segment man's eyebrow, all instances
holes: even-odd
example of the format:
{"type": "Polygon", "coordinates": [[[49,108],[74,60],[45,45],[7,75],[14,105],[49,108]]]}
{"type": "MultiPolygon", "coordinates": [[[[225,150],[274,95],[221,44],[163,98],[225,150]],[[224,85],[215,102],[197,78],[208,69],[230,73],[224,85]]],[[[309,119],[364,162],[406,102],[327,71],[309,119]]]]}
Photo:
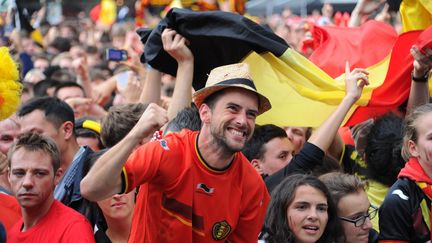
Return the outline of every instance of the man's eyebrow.
{"type": "Polygon", "coordinates": [[[236,103],[232,102],[229,102],[225,105],[229,106],[227,105],[233,105],[239,107],[240,107],[240,105],[236,103]]]}

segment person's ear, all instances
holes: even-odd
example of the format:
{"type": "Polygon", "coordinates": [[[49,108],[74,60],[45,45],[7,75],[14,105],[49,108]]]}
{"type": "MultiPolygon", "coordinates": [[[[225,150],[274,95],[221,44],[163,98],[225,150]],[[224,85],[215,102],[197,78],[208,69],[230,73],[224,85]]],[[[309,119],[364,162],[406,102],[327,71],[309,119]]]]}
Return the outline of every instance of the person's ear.
{"type": "Polygon", "coordinates": [[[419,157],[420,155],[419,150],[418,152],[417,146],[414,141],[410,140],[408,140],[408,146],[409,152],[411,157],[419,157]]]}
{"type": "Polygon", "coordinates": [[[263,175],[263,172],[260,160],[256,159],[252,159],[251,162],[251,164],[257,172],[261,175],[263,175]]]}
{"type": "Polygon", "coordinates": [[[74,132],[74,125],[71,121],[67,121],[63,123],[61,127],[62,131],[64,134],[64,139],[67,140],[68,140],[73,136],[74,132]]]}
{"type": "Polygon", "coordinates": [[[6,170],[8,181],[11,185],[11,178],[10,180],[11,175],[11,171],[10,167],[6,167],[8,168],[6,170]]]}
{"type": "Polygon", "coordinates": [[[206,104],[202,104],[199,109],[199,113],[201,120],[203,124],[206,123],[210,123],[211,117],[211,108],[206,104]]]}
{"type": "Polygon", "coordinates": [[[63,174],[63,170],[62,168],[58,168],[56,172],[55,171],[54,180],[54,185],[57,186],[60,181],[61,177],[62,179],[63,174]]]}

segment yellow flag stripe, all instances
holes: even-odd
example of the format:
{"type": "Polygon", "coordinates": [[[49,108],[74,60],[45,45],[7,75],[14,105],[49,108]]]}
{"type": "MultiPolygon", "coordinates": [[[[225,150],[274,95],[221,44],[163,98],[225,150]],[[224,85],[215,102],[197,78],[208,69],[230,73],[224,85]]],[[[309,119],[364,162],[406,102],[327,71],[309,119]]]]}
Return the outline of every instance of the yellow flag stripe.
{"type": "Polygon", "coordinates": [[[427,28],[432,25],[432,0],[403,0],[400,6],[400,11],[402,19],[402,31],[405,32],[413,30],[422,30],[427,28]]]}
{"type": "MultiPolygon", "coordinates": [[[[277,57],[270,53],[258,54],[254,52],[251,53],[242,61],[250,65],[252,76],[257,87],[257,89],[270,99],[273,108],[269,111],[258,117],[257,124],[264,124],[271,123],[280,126],[303,126],[318,127],[335,109],[345,95],[344,75],[334,79],[332,78],[314,64],[297,52],[289,48],[281,57],[277,57]]],[[[383,60],[368,69],[370,76],[370,85],[366,87],[362,96],[355,106],[352,108],[347,117],[349,117],[358,105],[367,105],[373,90],[380,86],[384,81],[386,72],[388,68],[390,55],[383,60]]]]}

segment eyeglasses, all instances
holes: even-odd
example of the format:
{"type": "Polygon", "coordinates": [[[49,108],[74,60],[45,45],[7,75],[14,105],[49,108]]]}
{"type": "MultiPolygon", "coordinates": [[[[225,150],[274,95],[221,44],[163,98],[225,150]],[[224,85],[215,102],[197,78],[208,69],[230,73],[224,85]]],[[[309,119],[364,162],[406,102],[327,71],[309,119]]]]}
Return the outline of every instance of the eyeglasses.
{"type": "Polygon", "coordinates": [[[372,205],[371,204],[366,215],[363,215],[355,219],[352,219],[343,217],[339,217],[340,220],[346,221],[354,224],[356,228],[357,227],[361,227],[365,222],[368,217],[370,220],[376,217],[378,210],[378,208],[372,205]]]}

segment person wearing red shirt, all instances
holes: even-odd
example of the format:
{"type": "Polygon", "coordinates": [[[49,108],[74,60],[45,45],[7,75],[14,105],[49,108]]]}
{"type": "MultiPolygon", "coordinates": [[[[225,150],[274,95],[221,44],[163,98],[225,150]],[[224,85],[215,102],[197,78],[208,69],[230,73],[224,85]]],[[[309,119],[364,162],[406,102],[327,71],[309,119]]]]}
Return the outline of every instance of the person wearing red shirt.
{"type": "Polygon", "coordinates": [[[145,224],[141,226],[145,232],[144,239],[135,239],[135,242],[214,242],[222,240],[232,242],[256,242],[263,222],[267,205],[269,201],[269,195],[261,178],[241,152],[246,142],[251,138],[255,125],[256,117],[271,108],[270,101],[257,91],[250,75],[248,64],[233,64],[212,69],[207,81],[206,87],[194,93],[193,98],[199,110],[202,126],[200,132],[192,132],[188,130],[167,135],[164,139],[144,144],[134,151],[135,146],[167,122],[166,110],[155,104],[150,104],[137,124],[125,138],[100,157],[87,175],[81,182],[81,194],[90,200],[97,201],[120,192],[127,192],[140,185],[146,184],[145,210],[138,210],[145,214],[145,224]]]}
{"type": "Polygon", "coordinates": [[[22,218],[7,232],[7,241],[12,243],[17,242],[75,242],[94,243],[93,232],[89,223],[82,215],[58,201],[54,199],[53,193],[55,185],[59,182],[63,171],[60,167],[60,154],[55,142],[51,139],[38,134],[27,133],[21,136],[9,151],[8,176],[11,188],[19,203],[21,208],[22,218]]]}

